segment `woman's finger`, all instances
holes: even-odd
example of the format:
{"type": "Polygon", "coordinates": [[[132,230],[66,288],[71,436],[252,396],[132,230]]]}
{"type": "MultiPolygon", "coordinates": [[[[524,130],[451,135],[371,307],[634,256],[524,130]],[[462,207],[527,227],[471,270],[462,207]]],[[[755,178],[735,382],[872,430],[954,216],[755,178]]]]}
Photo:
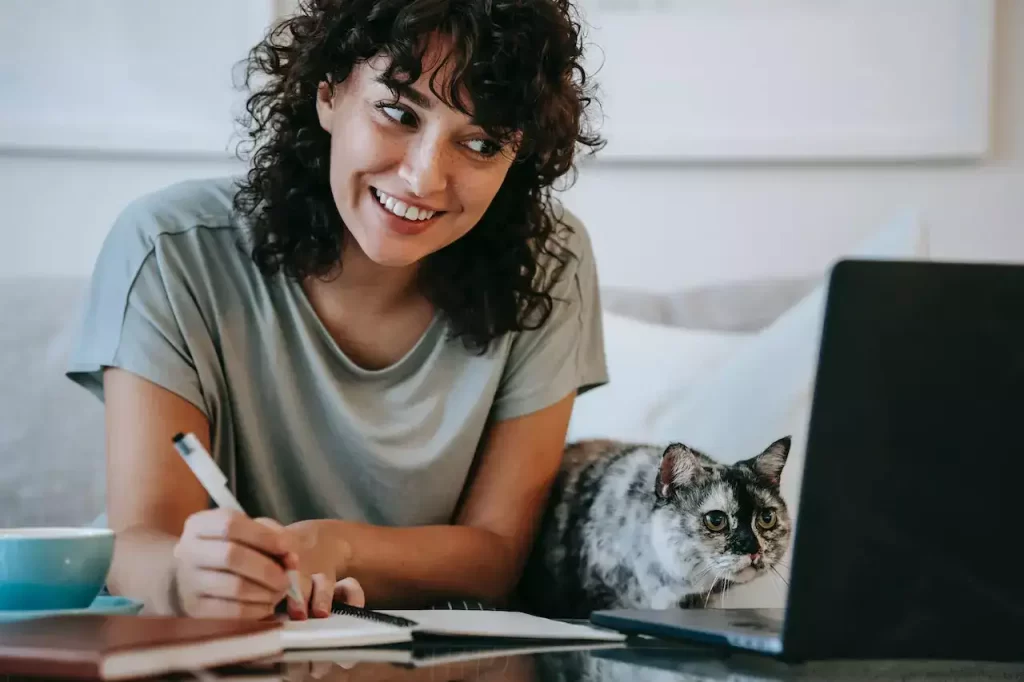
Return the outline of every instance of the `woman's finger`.
{"type": "Polygon", "coordinates": [[[263,619],[273,614],[273,606],[265,604],[253,604],[232,600],[203,596],[197,600],[193,615],[199,618],[220,618],[254,620],[263,619]]]}
{"type": "Polygon", "coordinates": [[[310,579],[304,576],[300,576],[300,585],[303,597],[303,601],[295,601],[289,593],[286,602],[287,612],[290,619],[295,620],[306,620],[309,616],[308,602],[312,594],[312,583],[310,579]]]}
{"type": "Polygon", "coordinates": [[[280,533],[282,537],[282,546],[288,550],[282,557],[283,563],[286,569],[291,570],[297,570],[299,566],[299,561],[297,553],[297,546],[295,540],[285,527],[275,520],[267,517],[260,517],[255,519],[256,522],[269,528],[275,532],[280,533]]]}
{"type": "Polygon", "coordinates": [[[229,571],[253,581],[281,594],[288,588],[288,581],[283,567],[271,558],[245,545],[221,540],[207,540],[194,543],[188,550],[187,562],[198,568],[229,571]]]}
{"type": "Polygon", "coordinates": [[[355,578],[349,577],[335,583],[334,590],[334,601],[343,603],[358,607],[365,607],[365,594],[359,582],[355,578]]]}
{"type": "Polygon", "coordinates": [[[308,678],[312,663],[308,661],[288,661],[285,665],[282,677],[286,682],[302,682],[308,678]]]}
{"type": "Polygon", "coordinates": [[[281,556],[295,551],[290,535],[280,528],[276,528],[264,523],[259,523],[239,512],[225,509],[218,509],[194,514],[186,521],[186,528],[182,534],[204,539],[227,540],[246,545],[264,554],[275,556],[281,556]]]}
{"type": "Polygon", "coordinates": [[[312,576],[312,593],[310,601],[310,613],[313,618],[323,618],[329,616],[333,605],[334,591],[333,586],[324,573],[317,573],[312,576]]]}
{"type": "Polygon", "coordinates": [[[237,574],[220,570],[205,570],[194,570],[189,579],[190,583],[195,591],[202,597],[213,597],[253,604],[259,604],[273,606],[281,600],[281,593],[267,589],[266,587],[237,574]]]}
{"type": "Polygon", "coordinates": [[[335,663],[328,661],[313,661],[310,670],[310,677],[315,680],[321,680],[325,678],[335,670],[335,663]]]}

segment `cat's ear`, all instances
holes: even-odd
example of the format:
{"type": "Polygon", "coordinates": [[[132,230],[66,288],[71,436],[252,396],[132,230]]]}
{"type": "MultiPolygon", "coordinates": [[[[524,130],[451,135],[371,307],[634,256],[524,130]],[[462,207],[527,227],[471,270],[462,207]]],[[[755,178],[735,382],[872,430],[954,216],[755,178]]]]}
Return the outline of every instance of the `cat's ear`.
{"type": "Polygon", "coordinates": [[[782,471],[786,462],[791,446],[791,436],[786,436],[774,442],[759,455],[746,462],[760,480],[774,487],[778,487],[780,484],[782,471]]]}
{"type": "Polygon", "coordinates": [[[659,498],[666,499],[678,488],[693,483],[704,471],[696,453],[685,445],[678,443],[673,443],[668,446],[663,454],[656,485],[656,493],[659,498]]]}

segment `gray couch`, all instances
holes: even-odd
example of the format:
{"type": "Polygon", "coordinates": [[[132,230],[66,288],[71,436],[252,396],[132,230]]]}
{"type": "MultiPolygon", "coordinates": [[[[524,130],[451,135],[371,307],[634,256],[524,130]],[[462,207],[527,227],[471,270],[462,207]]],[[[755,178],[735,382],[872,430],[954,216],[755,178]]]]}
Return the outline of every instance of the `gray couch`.
{"type": "MultiPolygon", "coordinates": [[[[0,278],[0,437],[0,459],[5,471],[0,479],[0,527],[90,524],[103,511],[104,485],[104,432],[102,404],[92,395],[64,377],[64,367],[88,283],[84,278],[0,278]]],[[[636,290],[606,288],[601,292],[604,309],[647,321],[699,329],[754,331],[766,325],[816,285],[815,278],[763,281],[691,289],[674,294],[658,295],[636,290]]]]}
{"type": "Polygon", "coordinates": [[[104,435],[102,404],[96,398],[64,377],[63,369],[87,280],[80,278],[39,278],[0,278],[0,426],[0,460],[5,471],[0,479],[0,527],[35,525],[83,525],[91,522],[103,509],[104,479],[103,455],[104,435]]]}

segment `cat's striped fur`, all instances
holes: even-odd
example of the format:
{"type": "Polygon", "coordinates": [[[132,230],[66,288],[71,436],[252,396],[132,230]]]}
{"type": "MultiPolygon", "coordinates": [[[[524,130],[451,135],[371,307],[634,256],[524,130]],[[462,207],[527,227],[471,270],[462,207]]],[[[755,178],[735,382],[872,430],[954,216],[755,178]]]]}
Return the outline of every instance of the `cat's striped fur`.
{"type": "Polygon", "coordinates": [[[787,551],[790,533],[790,517],[778,486],[789,449],[789,437],[776,441],[760,454],[732,465],[725,465],[692,448],[676,443],[667,447],[627,444],[611,441],[585,441],[568,446],[518,592],[526,610],[551,617],[586,618],[595,608],[633,608],[704,607],[710,595],[767,573],[787,551]]]}

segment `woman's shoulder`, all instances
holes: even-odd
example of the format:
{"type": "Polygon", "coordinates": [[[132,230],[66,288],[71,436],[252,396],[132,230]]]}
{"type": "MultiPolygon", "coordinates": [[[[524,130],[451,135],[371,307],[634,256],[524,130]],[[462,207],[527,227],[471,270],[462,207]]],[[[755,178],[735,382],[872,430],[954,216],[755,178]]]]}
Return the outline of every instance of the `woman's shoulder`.
{"type": "Polygon", "coordinates": [[[550,214],[555,222],[556,228],[553,235],[559,244],[581,257],[592,257],[592,246],[589,233],[584,221],[561,201],[553,200],[551,205],[550,214]]]}
{"type": "Polygon", "coordinates": [[[142,195],[127,204],[116,219],[111,231],[111,238],[137,237],[151,243],[163,235],[181,234],[201,226],[209,228],[226,228],[235,226],[233,199],[238,187],[238,177],[217,177],[181,181],[142,195]]]}
{"type": "Polygon", "coordinates": [[[218,251],[218,243],[231,248],[239,246],[242,234],[233,206],[233,200],[238,188],[238,178],[229,176],[181,181],[141,195],[127,204],[117,216],[103,244],[96,265],[97,270],[115,262],[131,278],[156,251],[169,250],[178,253],[187,261],[213,255],[218,251]]]}
{"type": "Polygon", "coordinates": [[[571,286],[574,282],[578,284],[579,277],[589,278],[596,275],[596,268],[590,235],[584,222],[562,202],[553,199],[549,213],[554,223],[555,228],[550,235],[547,248],[542,250],[538,258],[539,276],[550,281],[554,288],[571,286]]]}

